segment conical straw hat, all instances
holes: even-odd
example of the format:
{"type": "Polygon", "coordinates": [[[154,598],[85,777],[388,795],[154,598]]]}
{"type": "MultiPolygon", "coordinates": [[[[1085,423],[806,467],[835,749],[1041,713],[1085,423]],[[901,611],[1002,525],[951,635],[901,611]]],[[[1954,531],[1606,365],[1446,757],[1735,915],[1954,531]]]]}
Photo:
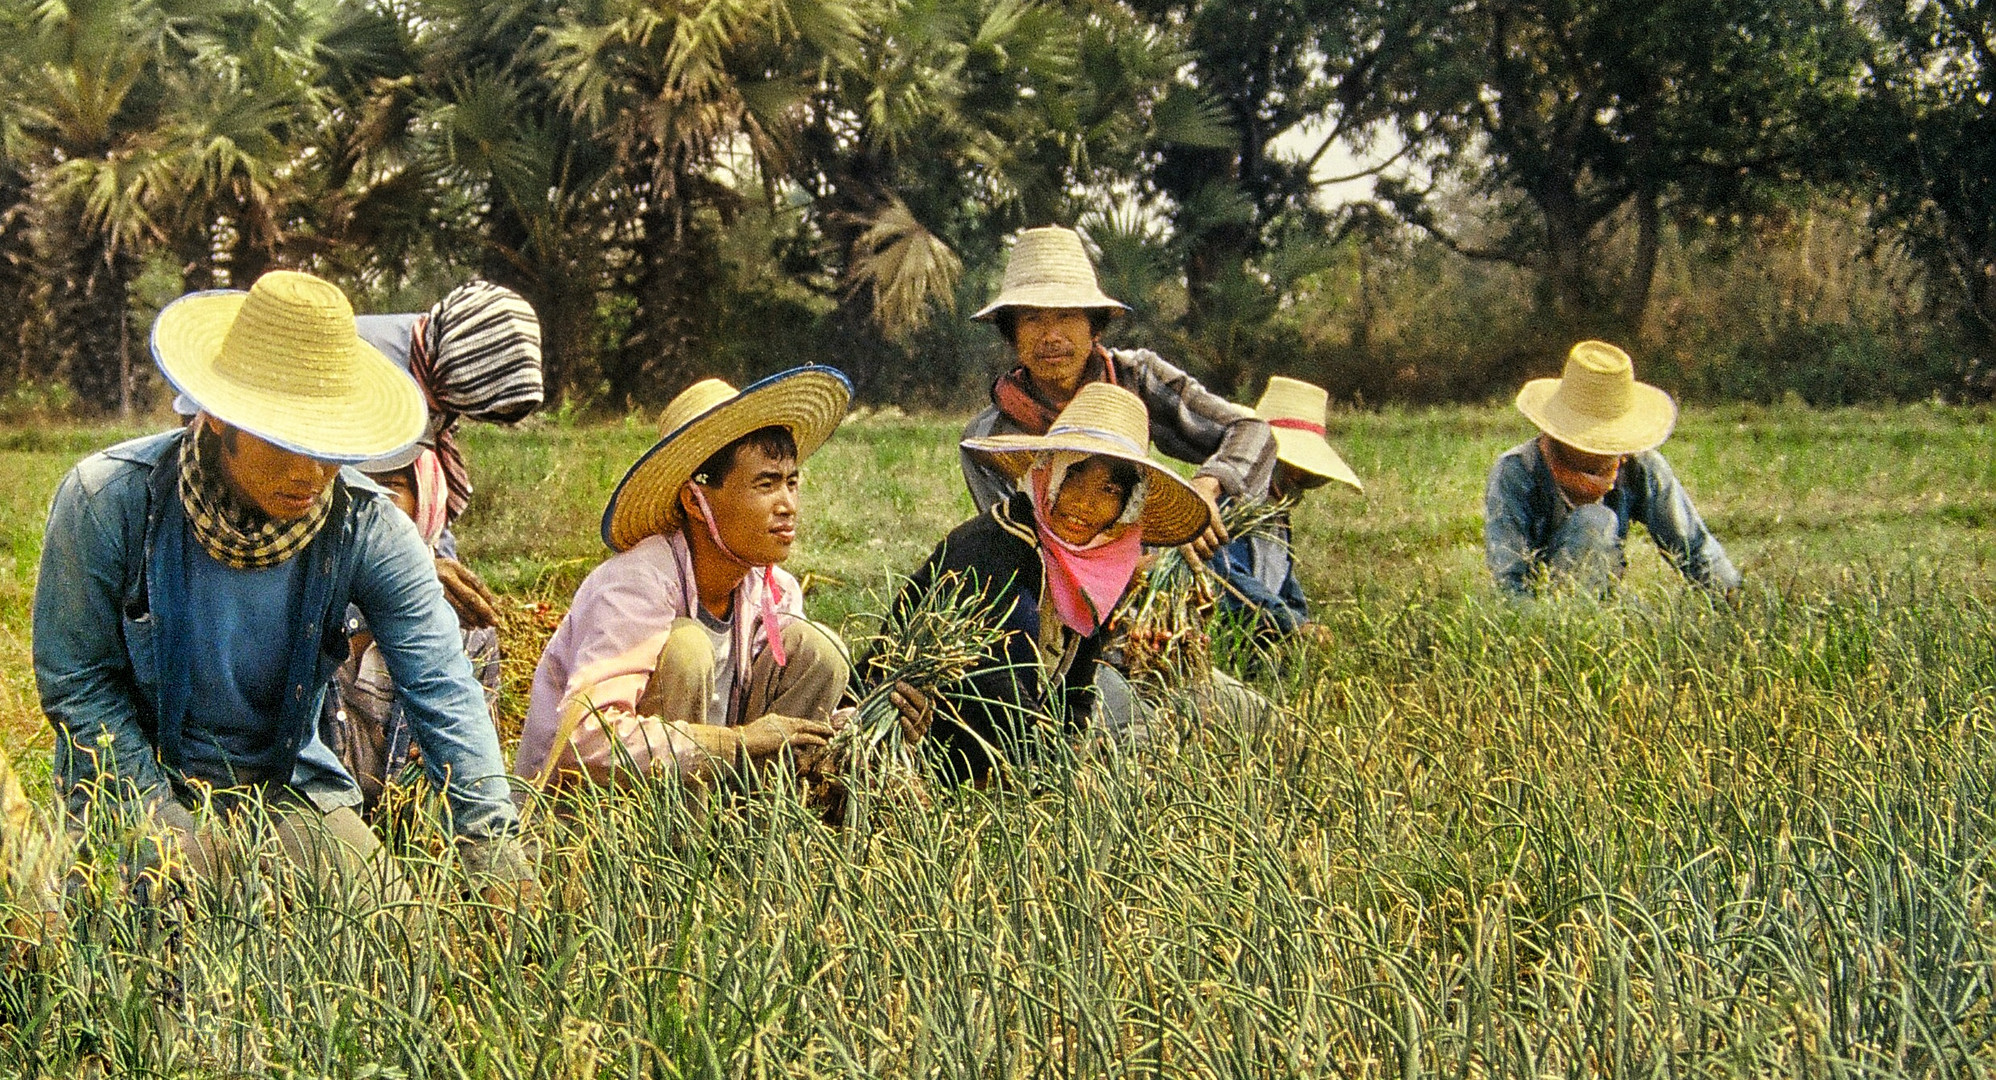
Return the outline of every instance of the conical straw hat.
{"type": "Polygon", "coordinates": [[[1666,391],[1634,380],[1631,358],[1620,348],[1605,342],[1588,340],[1572,346],[1561,378],[1530,380],[1516,398],[1517,408],[1553,439],[1586,453],[1615,455],[1636,453],[1659,446],[1670,434],[1676,418],[1676,405],[1666,391]]]}
{"type": "Polygon", "coordinates": [[[763,427],[778,426],[789,429],[796,442],[800,462],[812,455],[831,435],[849,410],[852,391],[847,377],[834,368],[810,365],[775,374],[739,391],[721,379],[705,379],[685,389],[667,405],[660,418],[661,439],[631,467],[611,497],[602,520],[602,538],[613,550],[625,551],[650,535],[674,532],[683,524],[678,494],[702,463],[728,444],[763,427]]]}
{"type": "Polygon", "coordinates": [[[1149,432],[1148,414],[1141,400],[1129,391],[1105,382],[1084,385],[1043,436],[1003,435],[966,439],[961,444],[1015,480],[1024,475],[1040,453],[1066,451],[1107,456],[1134,463],[1146,470],[1149,480],[1139,522],[1145,544],[1170,546],[1189,542],[1206,528],[1211,518],[1206,502],[1187,481],[1145,455],[1149,432]]]}
{"type": "Polygon", "coordinates": [[[291,451],[329,462],[351,463],[387,456],[406,448],[422,434],[428,414],[423,395],[411,378],[356,333],[351,305],[337,286],[306,273],[273,270],[259,278],[248,291],[221,290],[192,293],[169,303],[154,322],[150,343],[155,362],[171,384],[209,415],[291,451]]]}
{"type": "Polygon", "coordinates": [[[1324,388],[1285,376],[1271,376],[1260,400],[1255,407],[1256,414],[1273,428],[1279,460],[1312,475],[1340,482],[1362,491],[1363,485],[1355,473],[1326,440],[1324,419],[1327,411],[1328,395],[1324,388]]]}
{"type": "Polygon", "coordinates": [[[1119,316],[1128,306],[1101,293],[1094,267],[1083,246],[1079,234],[1068,228],[1050,226],[1024,230],[1017,236],[997,298],[974,315],[974,320],[988,320],[1002,308],[1015,306],[1060,309],[1105,309],[1119,316]]]}

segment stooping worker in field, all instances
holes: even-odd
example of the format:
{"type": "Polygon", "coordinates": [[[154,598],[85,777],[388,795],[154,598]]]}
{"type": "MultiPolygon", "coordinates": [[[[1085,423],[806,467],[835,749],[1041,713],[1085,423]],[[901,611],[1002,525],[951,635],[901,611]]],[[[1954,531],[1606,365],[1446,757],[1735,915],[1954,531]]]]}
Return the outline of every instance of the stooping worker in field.
{"type": "Polygon", "coordinates": [[[1499,587],[1515,596],[1529,596],[1546,579],[1568,580],[1595,592],[1609,586],[1625,569],[1624,545],[1632,520],[1642,522],[1664,556],[1691,581],[1726,592],[1738,587],[1742,579],[1657,448],[1669,435],[1676,420],[1676,405],[1664,390],[1634,380],[1631,360],[1622,349],[1601,341],[1583,341],[1571,347],[1562,377],[1531,380],[1517,395],[1517,408],[1540,428],[1541,435],[1504,453],[1490,470],[1485,497],[1485,560],[1499,587]]]}
{"type": "MultiPolygon", "coordinates": [[[[344,628],[349,640],[349,655],[336,670],[321,713],[321,736],[359,786],[364,799],[363,813],[372,813],[387,784],[408,767],[420,761],[420,749],[383,652],[359,608],[349,608],[344,628]]],[[[441,567],[462,565],[439,554],[441,545],[448,537],[448,482],[438,451],[424,440],[398,453],[359,464],[356,468],[385,491],[396,509],[410,519],[440,568],[439,576],[457,614],[462,648],[483,691],[487,714],[495,729],[502,660],[495,595],[466,567],[455,577],[441,567]]]]}
{"type": "MultiPolygon", "coordinates": [[[[421,443],[432,451],[446,492],[442,500],[443,528],[432,545],[445,594],[467,628],[493,627],[497,622],[496,597],[460,559],[453,527],[474,490],[456,431],[460,419],[511,425],[529,416],[544,401],[540,323],[531,305],[515,291],[476,278],[455,288],[426,312],[355,316],[358,335],[414,378],[424,397],[428,417],[421,443]]],[[[197,410],[192,400],[182,393],[173,404],[180,416],[191,419],[197,410]]]]}
{"type": "MultiPolygon", "coordinates": [[[[1165,455],[1199,465],[1191,483],[1208,507],[1208,523],[1189,540],[1200,559],[1208,558],[1228,539],[1217,509],[1222,498],[1264,498],[1277,455],[1269,426],[1249,410],[1219,397],[1148,349],[1108,349],[1099,342],[1102,329],[1128,307],[1103,294],[1079,235],[1067,228],[1042,227],[1019,233],[997,297],[972,318],[993,322],[1012,347],[1017,363],[994,383],[991,406],[972,419],[962,433],[965,441],[997,435],[1044,435],[1082,387],[1102,382],[1134,392],[1147,410],[1146,435],[1165,455]]],[[[1009,500],[1012,489],[1007,476],[972,452],[964,449],[961,467],[975,506],[981,510],[1009,500]]]]}
{"type": "MultiPolygon", "coordinates": [[[[1249,535],[1232,539],[1208,563],[1223,583],[1218,600],[1223,610],[1251,621],[1261,633],[1272,636],[1318,636],[1323,628],[1310,620],[1307,599],[1296,576],[1291,544],[1290,510],[1285,505],[1249,535]]],[[[1289,504],[1299,503],[1309,492],[1335,481],[1362,492],[1361,480],[1324,437],[1328,393],[1319,386],[1284,376],[1271,376],[1254,413],[1272,427],[1278,459],[1269,488],[1270,498],[1289,504]]]]}
{"type": "Polygon", "coordinates": [[[1097,695],[1098,663],[1110,617],[1128,592],[1144,545],[1173,546],[1189,542],[1212,524],[1207,501],[1191,484],[1145,456],[1147,421],[1143,400],[1121,387],[1098,381],[1081,386],[1043,435],[1014,434],[966,438],[961,447],[1008,482],[1008,495],[951,532],[914,574],[895,602],[903,610],[934,588],[965,587],[1003,627],[1002,649],[971,670],[958,686],[938,691],[944,708],[929,730],[942,775],[960,781],[983,782],[1001,754],[1016,754],[1034,716],[1050,717],[1074,734],[1085,728],[1097,695]]]}
{"type": "Polygon", "coordinates": [[[840,371],[809,365],[772,376],[738,392],[721,379],[701,380],[677,396],[662,412],[660,440],[630,468],[609,501],[602,521],[602,538],[616,553],[587,576],[539,661],[515,770],[542,787],[579,771],[598,783],[665,771],[699,787],[737,769],[824,744],[851,671],[843,644],[832,630],[805,618],[800,584],[778,565],[790,557],[799,522],[799,466],[829,438],[850,408],[851,387],[840,371]]]}
{"type": "Polygon", "coordinates": [[[166,306],[153,326],[152,351],[165,378],[201,409],[190,426],[117,445],[80,462],[59,486],[49,514],[33,611],[33,654],[42,707],[57,731],[56,766],[74,829],[115,828],[122,809],[145,815],[172,843],[147,848],[170,875],[184,868],[203,878],[222,877],[234,858],[212,822],[226,815],[249,829],[268,819],[288,858],[321,876],[367,877],[395,891],[400,877],[378,858],[379,844],[354,810],[362,793],[317,733],[322,693],[348,648],[342,623],[350,602],[364,612],[409,714],[430,777],[445,793],[463,862],[487,900],[509,906],[537,899],[539,886],[521,842],[501,751],[426,545],[384,492],[340,464],[378,458],[411,444],[424,431],[425,405],[416,384],[356,334],[350,303],[336,286],[307,274],[274,270],[248,290],[193,293],[166,306]]]}

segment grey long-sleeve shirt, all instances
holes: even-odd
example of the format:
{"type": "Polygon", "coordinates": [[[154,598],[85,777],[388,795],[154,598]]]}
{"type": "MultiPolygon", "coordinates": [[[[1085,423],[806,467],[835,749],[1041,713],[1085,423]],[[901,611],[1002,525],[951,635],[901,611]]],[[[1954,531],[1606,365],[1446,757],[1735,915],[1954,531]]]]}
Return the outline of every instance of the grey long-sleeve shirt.
{"type": "MultiPolygon", "coordinates": [[[[1271,428],[1249,409],[1221,398],[1149,349],[1105,349],[1115,367],[1115,382],[1142,399],[1148,411],[1152,441],[1164,455],[1198,465],[1195,475],[1214,477],[1227,498],[1265,498],[1277,456],[1271,428]]],[[[1014,486],[1002,472],[961,451],[962,473],[975,505],[982,510],[1006,499],[1014,486]]],[[[963,439],[1024,432],[993,404],[973,418],[963,431],[963,439]]]]}

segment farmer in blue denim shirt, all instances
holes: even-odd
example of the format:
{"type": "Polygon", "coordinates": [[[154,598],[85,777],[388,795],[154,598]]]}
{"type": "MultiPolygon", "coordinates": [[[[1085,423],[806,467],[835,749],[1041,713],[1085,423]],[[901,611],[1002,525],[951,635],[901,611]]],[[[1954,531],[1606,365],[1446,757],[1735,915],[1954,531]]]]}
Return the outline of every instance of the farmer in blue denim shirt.
{"type": "MultiPolygon", "coordinates": [[[[444,790],[464,863],[487,900],[509,906],[539,897],[531,865],[522,848],[501,750],[426,545],[381,489],[340,464],[381,457],[413,442],[423,430],[426,406],[415,384],[356,334],[350,305],[337,287],[309,275],[276,270],[248,290],[195,293],[169,304],[153,326],[153,356],[168,380],[203,410],[187,428],[122,444],[83,460],[58,487],[49,515],[34,605],[33,651],[41,704],[57,732],[56,764],[75,831],[134,810],[198,878],[223,877],[232,853],[194,811],[266,817],[289,858],[320,874],[371,875],[396,890],[399,878],[376,857],[379,844],[354,813],[360,790],[318,736],[317,721],[328,677],[349,650],[341,624],[350,601],[366,615],[402,693],[432,779],[444,790]]],[[[161,849],[148,843],[142,861],[161,860],[161,849]]]]}
{"type": "MultiPolygon", "coordinates": [[[[1311,621],[1305,594],[1294,570],[1289,509],[1284,508],[1247,535],[1236,537],[1218,551],[1208,564],[1220,580],[1219,601],[1222,610],[1250,620],[1260,635],[1317,637],[1322,628],[1311,621]]],[[[1272,375],[1254,412],[1271,426],[1275,440],[1277,460],[1269,491],[1271,499],[1296,503],[1316,489],[1335,481],[1362,492],[1363,486],[1354,471],[1327,442],[1325,422],[1328,394],[1322,387],[1288,377],[1272,375]]]]}
{"type": "Polygon", "coordinates": [[[1634,380],[1631,359],[1615,345],[1585,340],[1572,347],[1561,378],[1532,380],[1519,393],[1516,406],[1541,429],[1541,435],[1502,454],[1489,473],[1485,505],[1486,562],[1499,587],[1514,596],[1530,596],[1544,579],[1568,580],[1594,592],[1607,589],[1625,569],[1624,547],[1631,521],[1641,521],[1665,557],[1694,583],[1724,591],[1739,587],[1741,577],[1656,448],[1668,437],[1676,419],[1676,405],[1665,391],[1634,380]]]}

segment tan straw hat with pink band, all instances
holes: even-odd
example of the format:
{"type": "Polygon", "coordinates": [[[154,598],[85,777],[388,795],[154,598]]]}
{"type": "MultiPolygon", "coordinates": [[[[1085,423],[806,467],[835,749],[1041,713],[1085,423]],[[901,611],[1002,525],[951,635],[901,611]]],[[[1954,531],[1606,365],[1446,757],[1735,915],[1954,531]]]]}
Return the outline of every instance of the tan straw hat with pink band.
{"type": "Polygon", "coordinates": [[[1621,349],[1606,342],[1587,340],[1572,346],[1561,377],[1530,380],[1516,398],[1517,408],[1551,438],[1586,453],[1612,455],[1636,453],[1654,448],[1667,439],[1674,426],[1678,408],[1667,392],[1634,379],[1631,358],[1621,349]]]}
{"type": "Polygon", "coordinates": [[[273,270],[260,277],[248,291],[221,290],[192,293],[168,303],[155,321],[150,342],[155,361],[171,385],[209,415],[290,451],[328,462],[353,463],[389,456],[405,449],[424,433],[428,411],[422,392],[408,374],[358,335],[350,302],[338,287],[311,274],[273,270]]]}
{"type": "Polygon", "coordinates": [[[1168,547],[1188,542],[1206,529],[1211,516],[1206,502],[1188,482],[1146,455],[1150,421],[1142,400],[1127,390],[1104,382],[1084,385],[1043,436],[1001,435],[962,440],[961,446],[989,462],[1014,481],[1026,474],[1040,454],[1063,451],[1111,457],[1138,465],[1147,472],[1147,489],[1139,520],[1145,544],[1168,547]]]}
{"type": "Polygon", "coordinates": [[[1028,307],[1052,309],[1102,309],[1119,316],[1128,306],[1101,292],[1095,269],[1077,232],[1067,228],[1050,226],[1023,230],[1017,236],[997,298],[973,315],[974,320],[988,320],[1005,307],[1028,307]]]}
{"type": "Polygon", "coordinates": [[[1324,419],[1327,413],[1328,395],[1323,388],[1289,377],[1271,376],[1260,400],[1255,407],[1256,415],[1270,424],[1276,441],[1278,460],[1318,477],[1339,482],[1361,491],[1364,487],[1356,474],[1327,441],[1324,419]]]}

